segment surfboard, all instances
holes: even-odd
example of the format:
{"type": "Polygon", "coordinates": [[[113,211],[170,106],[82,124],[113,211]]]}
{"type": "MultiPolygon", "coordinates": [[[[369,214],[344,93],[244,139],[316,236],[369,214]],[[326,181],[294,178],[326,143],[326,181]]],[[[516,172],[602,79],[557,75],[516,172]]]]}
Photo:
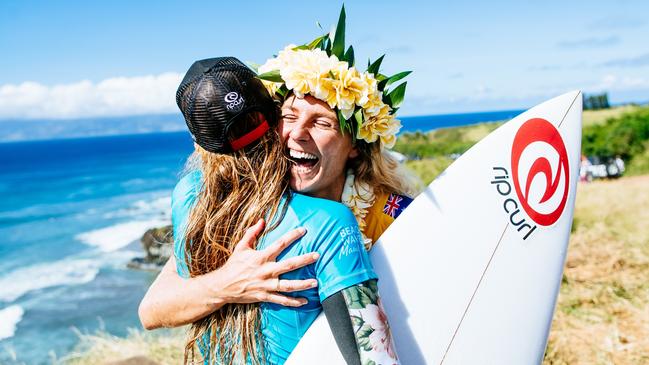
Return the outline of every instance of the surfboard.
{"type": "MultiPolygon", "coordinates": [[[[561,280],[572,221],[580,157],[582,100],[581,92],[573,91],[555,98],[528,110],[498,128],[461,156],[420,194],[378,240],[370,255],[377,274],[382,303],[388,316],[399,359],[404,364],[539,364],[543,358],[561,280]]],[[[286,364],[344,364],[325,317],[321,314],[295,348],[286,364]]]]}

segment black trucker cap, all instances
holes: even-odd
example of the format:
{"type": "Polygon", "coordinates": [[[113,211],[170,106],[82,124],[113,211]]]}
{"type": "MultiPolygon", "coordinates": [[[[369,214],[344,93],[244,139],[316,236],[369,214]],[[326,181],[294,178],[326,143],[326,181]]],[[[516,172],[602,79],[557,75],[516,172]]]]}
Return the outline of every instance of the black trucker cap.
{"type": "Polygon", "coordinates": [[[194,141],[205,150],[216,153],[226,153],[238,150],[256,141],[267,131],[277,125],[277,113],[275,103],[255,73],[235,57],[220,57],[197,61],[189,68],[176,93],[176,102],[182,113],[194,141]],[[262,117],[257,125],[248,125],[242,130],[241,125],[237,126],[237,121],[249,112],[260,112],[262,117]]]}

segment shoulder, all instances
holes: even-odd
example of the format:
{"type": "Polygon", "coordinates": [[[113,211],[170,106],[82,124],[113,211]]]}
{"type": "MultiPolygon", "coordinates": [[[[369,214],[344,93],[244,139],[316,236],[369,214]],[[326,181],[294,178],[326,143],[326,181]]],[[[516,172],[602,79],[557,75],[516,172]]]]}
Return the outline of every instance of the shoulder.
{"type": "Polygon", "coordinates": [[[192,205],[200,191],[201,187],[202,175],[200,171],[196,170],[190,172],[178,181],[172,193],[172,207],[179,207],[188,205],[192,205]]]}
{"type": "Polygon", "coordinates": [[[377,195],[376,199],[371,209],[375,214],[383,215],[390,218],[395,219],[408,207],[413,200],[414,199],[408,196],[395,193],[382,193],[384,194],[377,195]]]}
{"type": "Polygon", "coordinates": [[[345,224],[348,223],[356,223],[355,218],[350,209],[342,203],[330,200],[306,196],[298,193],[293,193],[289,205],[289,209],[293,210],[299,217],[306,217],[311,219],[328,221],[328,222],[345,224]]]}
{"type": "Polygon", "coordinates": [[[363,233],[375,243],[383,233],[390,225],[412,201],[413,199],[407,196],[394,193],[384,193],[382,194],[378,194],[372,206],[368,209],[368,213],[365,218],[366,225],[363,233]]]}

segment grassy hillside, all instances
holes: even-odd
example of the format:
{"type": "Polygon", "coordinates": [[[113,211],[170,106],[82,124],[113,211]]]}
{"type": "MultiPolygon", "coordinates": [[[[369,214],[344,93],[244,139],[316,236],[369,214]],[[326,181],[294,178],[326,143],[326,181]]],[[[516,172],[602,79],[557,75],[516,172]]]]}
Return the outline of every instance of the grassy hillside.
{"type": "MultiPolygon", "coordinates": [[[[637,175],[649,173],[649,106],[624,106],[605,110],[585,111],[583,115],[583,129],[582,150],[586,156],[598,156],[603,157],[620,155],[627,162],[627,175],[637,175]]],[[[420,132],[406,133],[400,136],[394,149],[410,158],[406,165],[421,175],[425,183],[429,182],[449,165],[452,161],[452,157],[463,153],[488,134],[500,126],[504,122],[493,122],[461,127],[439,129],[424,133],[420,132]]]]}
{"type": "Polygon", "coordinates": [[[614,108],[599,110],[587,110],[583,112],[583,126],[588,127],[594,125],[601,124],[605,123],[608,119],[618,118],[624,114],[635,113],[640,107],[636,105],[623,105],[625,106],[612,107],[614,108]]]}

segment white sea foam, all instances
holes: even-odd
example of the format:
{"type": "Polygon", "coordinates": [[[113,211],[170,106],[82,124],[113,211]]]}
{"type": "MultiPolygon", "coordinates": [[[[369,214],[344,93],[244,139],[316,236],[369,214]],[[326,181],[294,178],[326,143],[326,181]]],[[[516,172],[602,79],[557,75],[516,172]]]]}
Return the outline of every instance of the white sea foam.
{"type": "Polygon", "coordinates": [[[82,242],[92,246],[98,247],[102,252],[112,252],[126,246],[141,237],[145,233],[147,229],[154,228],[169,224],[169,221],[165,219],[150,219],[152,220],[134,221],[123,223],[79,234],[75,238],[82,242]]]}
{"type": "Polygon", "coordinates": [[[16,329],[17,324],[21,321],[23,316],[24,312],[23,308],[18,305],[13,305],[6,308],[0,310],[0,342],[4,339],[10,338],[14,336],[16,329]]]}
{"type": "Polygon", "coordinates": [[[57,286],[66,285],[77,285],[87,283],[93,280],[96,276],[99,270],[99,262],[94,260],[82,259],[76,260],[63,260],[52,263],[39,264],[22,268],[14,271],[0,278],[0,300],[7,302],[11,302],[31,291],[57,286]]]}
{"type": "Polygon", "coordinates": [[[109,219],[123,217],[144,217],[148,219],[155,218],[170,219],[171,211],[171,201],[170,194],[167,192],[165,196],[154,199],[150,201],[143,200],[139,200],[135,202],[129,207],[112,212],[106,213],[103,217],[109,219]]]}

